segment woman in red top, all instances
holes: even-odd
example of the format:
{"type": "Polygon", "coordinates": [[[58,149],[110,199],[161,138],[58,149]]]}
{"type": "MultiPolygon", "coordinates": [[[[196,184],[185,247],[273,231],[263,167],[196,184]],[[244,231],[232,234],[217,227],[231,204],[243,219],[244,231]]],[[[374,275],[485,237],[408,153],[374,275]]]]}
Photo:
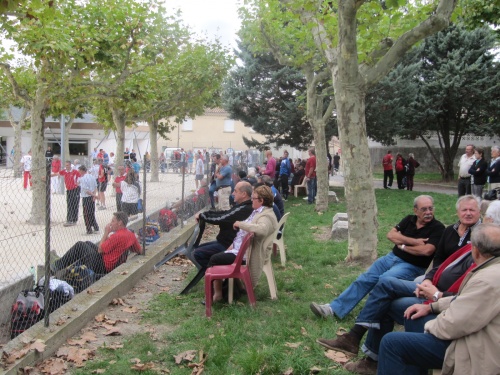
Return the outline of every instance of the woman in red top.
{"type": "Polygon", "coordinates": [[[396,156],[395,168],[396,172],[397,178],[398,189],[405,189],[406,185],[404,181],[404,177],[406,176],[406,171],[405,169],[406,161],[399,152],[396,156]]]}

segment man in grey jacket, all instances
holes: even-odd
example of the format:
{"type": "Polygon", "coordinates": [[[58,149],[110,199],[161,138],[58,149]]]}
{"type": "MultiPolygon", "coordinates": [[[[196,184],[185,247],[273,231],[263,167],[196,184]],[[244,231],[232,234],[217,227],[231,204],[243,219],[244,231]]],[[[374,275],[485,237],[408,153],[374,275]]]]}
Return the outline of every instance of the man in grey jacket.
{"type": "Polygon", "coordinates": [[[426,304],[417,304],[407,308],[404,318],[413,320],[432,314],[440,314],[434,319],[425,323],[425,333],[399,332],[391,332],[382,339],[379,356],[378,374],[421,374],[432,368],[442,368],[442,374],[472,374],[491,375],[500,373],[500,358],[497,351],[500,338],[500,284],[500,228],[493,224],[480,224],[474,230],[471,237],[472,247],[472,255],[477,266],[465,278],[457,296],[440,298],[437,302],[426,304]]]}

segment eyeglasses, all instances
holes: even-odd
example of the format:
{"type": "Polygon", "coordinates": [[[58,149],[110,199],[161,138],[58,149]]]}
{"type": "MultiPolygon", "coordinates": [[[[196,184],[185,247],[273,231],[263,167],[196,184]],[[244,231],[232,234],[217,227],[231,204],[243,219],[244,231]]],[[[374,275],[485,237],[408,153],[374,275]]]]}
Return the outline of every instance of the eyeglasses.
{"type": "Polygon", "coordinates": [[[432,206],[428,207],[426,207],[418,208],[416,209],[419,210],[421,212],[425,212],[430,211],[428,212],[433,212],[435,208],[432,206]]]}

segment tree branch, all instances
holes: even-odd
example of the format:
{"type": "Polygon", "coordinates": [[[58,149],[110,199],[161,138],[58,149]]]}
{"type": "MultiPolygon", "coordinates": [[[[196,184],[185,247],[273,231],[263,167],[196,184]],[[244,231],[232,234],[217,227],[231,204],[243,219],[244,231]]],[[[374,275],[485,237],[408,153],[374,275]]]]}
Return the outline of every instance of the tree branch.
{"type": "Polygon", "coordinates": [[[365,81],[369,87],[373,86],[381,80],[401,59],[404,54],[415,44],[419,41],[445,28],[449,25],[451,16],[459,0],[440,0],[436,10],[431,16],[411,30],[399,37],[394,44],[380,60],[371,69],[367,69],[364,75],[365,81]]]}
{"type": "Polygon", "coordinates": [[[9,65],[5,63],[0,63],[0,66],[4,71],[7,77],[7,78],[11,85],[13,90],[13,94],[15,97],[24,101],[31,107],[32,105],[32,100],[25,89],[21,88],[13,75],[11,70],[10,65],[9,65]]]}

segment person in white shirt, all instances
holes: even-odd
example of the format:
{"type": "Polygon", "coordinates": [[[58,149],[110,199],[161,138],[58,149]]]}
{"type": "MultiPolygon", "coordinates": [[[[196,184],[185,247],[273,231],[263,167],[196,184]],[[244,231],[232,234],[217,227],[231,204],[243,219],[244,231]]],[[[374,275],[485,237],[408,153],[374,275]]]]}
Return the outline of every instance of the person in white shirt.
{"type": "Polygon", "coordinates": [[[97,197],[97,182],[90,173],[87,173],[87,169],[84,165],[80,165],[78,170],[82,176],[78,179],[78,183],[80,187],[80,195],[82,199],[82,203],[85,226],[86,226],[86,234],[92,235],[91,234],[99,232],[99,227],[96,220],[95,215],[95,200],[97,197]]]}
{"type": "Polygon", "coordinates": [[[469,174],[469,170],[472,165],[476,160],[474,155],[475,149],[474,145],[467,145],[465,149],[465,153],[461,157],[458,164],[459,169],[458,184],[458,196],[469,195],[471,194],[471,175],[469,174]]]}
{"type": "Polygon", "coordinates": [[[32,157],[31,155],[32,153],[30,149],[27,154],[22,157],[20,162],[22,163],[23,167],[23,186],[24,190],[27,190],[28,182],[29,181],[30,188],[32,185],[31,169],[32,163],[32,157]]]}
{"type": "Polygon", "coordinates": [[[203,160],[201,159],[199,154],[195,154],[196,165],[195,168],[195,179],[196,189],[198,189],[199,183],[203,178],[204,176],[204,167],[203,160]]]}

